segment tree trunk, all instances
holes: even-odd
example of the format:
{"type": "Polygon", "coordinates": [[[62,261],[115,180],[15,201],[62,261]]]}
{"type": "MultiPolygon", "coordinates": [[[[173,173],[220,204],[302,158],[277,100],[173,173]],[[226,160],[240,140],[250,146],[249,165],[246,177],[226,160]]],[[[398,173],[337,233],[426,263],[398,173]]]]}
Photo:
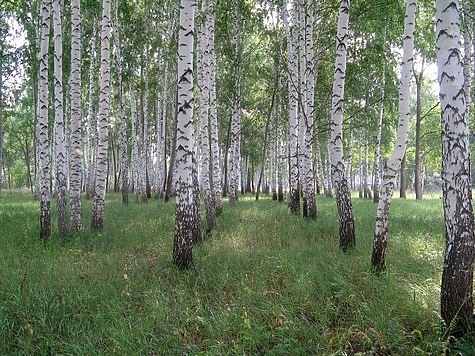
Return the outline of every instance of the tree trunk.
{"type": "Polygon", "coordinates": [[[423,76],[424,66],[424,62],[423,60],[421,70],[419,74],[414,74],[415,81],[416,85],[416,112],[415,135],[415,155],[414,160],[415,164],[414,171],[414,188],[417,201],[422,199],[422,188],[421,165],[421,155],[420,151],[421,147],[421,125],[422,121],[421,108],[421,93],[423,76]]]}
{"type": "Polygon", "coordinates": [[[56,177],[58,225],[59,232],[63,237],[67,235],[69,230],[67,218],[67,204],[66,200],[67,192],[67,180],[65,132],[63,105],[63,78],[62,61],[63,57],[62,52],[62,8],[60,0],[53,0],[53,14],[54,36],[54,85],[55,131],[56,177]]]}
{"type": "Polygon", "coordinates": [[[297,112],[298,106],[298,95],[297,91],[298,75],[297,52],[297,30],[296,26],[297,18],[297,11],[295,8],[295,1],[291,0],[284,1],[284,24],[287,34],[288,69],[289,115],[289,142],[290,188],[288,205],[290,210],[293,214],[298,214],[300,210],[299,175],[298,146],[299,132],[299,128],[297,112]],[[287,12],[289,1],[292,5],[290,18],[289,20],[287,12]]]}
{"type": "Polygon", "coordinates": [[[42,21],[41,19],[42,28],[40,40],[39,97],[38,124],[38,132],[37,141],[39,158],[40,186],[40,238],[45,241],[51,236],[51,221],[50,198],[51,174],[51,164],[49,152],[48,113],[49,88],[48,81],[48,68],[49,58],[48,54],[50,26],[50,20],[51,0],[43,0],[42,5],[42,21]]]}
{"type": "Polygon", "coordinates": [[[110,21],[111,17],[111,4],[110,0],[103,0],[103,7],[101,28],[101,55],[100,78],[100,89],[98,119],[98,135],[97,158],[93,208],[92,212],[91,229],[96,230],[102,230],[104,222],[104,210],[108,169],[108,127],[109,111],[110,89],[110,47],[111,25],[110,21]]]}
{"type": "Polygon", "coordinates": [[[213,177],[210,146],[210,118],[209,114],[210,110],[210,60],[209,49],[210,45],[209,32],[209,12],[208,14],[209,6],[205,0],[202,3],[202,13],[206,16],[203,22],[200,26],[200,32],[198,35],[198,54],[197,61],[201,62],[197,67],[199,73],[197,73],[200,96],[199,111],[201,134],[201,182],[205,205],[207,225],[207,231],[211,231],[216,226],[213,186],[213,177]]]}
{"type": "Polygon", "coordinates": [[[195,202],[193,174],[194,137],[193,112],[194,101],[193,90],[193,54],[194,10],[197,1],[191,0],[180,0],[180,16],[178,56],[178,84],[177,121],[176,130],[179,134],[177,135],[176,154],[177,172],[176,183],[176,203],[175,232],[173,252],[174,263],[181,269],[189,268],[193,262],[192,248],[194,239],[193,235],[196,209],[194,207],[195,202]]]}
{"type": "Polygon", "coordinates": [[[404,29],[404,45],[401,69],[401,77],[399,85],[399,116],[397,133],[397,137],[394,149],[385,166],[380,198],[378,204],[374,237],[372,257],[372,267],[375,272],[380,272],[386,268],[386,264],[385,259],[386,255],[389,215],[389,210],[395,183],[395,178],[398,171],[404,158],[406,149],[407,133],[410,116],[410,84],[413,66],[414,31],[417,0],[408,0],[406,8],[406,13],[404,29]]]}
{"type": "Polygon", "coordinates": [[[459,14],[459,2],[455,0],[436,0],[436,46],[438,70],[438,79],[440,88],[442,140],[442,178],[443,202],[446,231],[446,245],[442,277],[441,294],[441,315],[446,324],[450,328],[449,332],[457,337],[473,329],[475,322],[473,311],[473,275],[475,255],[475,243],[472,206],[470,196],[469,132],[464,89],[463,60],[460,43],[459,14]]]}
{"type": "Polygon", "coordinates": [[[139,199],[138,198],[138,194],[140,189],[139,178],[139,153],[138,149],[140,137],[139,134],[137,112],[137,105],[134,85],[132,81],[130,84],[130,97],[131,115],[132,141],[131,164],[131,173],[132,183],[135,200],[139,199]]]}
{"type": "Polygon", "coordinates": [[[233,75],[234,83],[234,89],[232,101],[231,139],[230,144],[229,165],[228,163],[229,175],[228,179],[229,183],[228,189],[229,201],[231,205],[235,205],[238,199],[239,170],[240,150],[241,102],[240,78],[241,74],[241,41],[240,37],[241,27],[241,17],[239,13],[238,5],[236,0],[233,1],[234,11],[234,18],[232,40],[232,44],[234,52],[234,71],[233,75]]]}
{"type": "Polygon", "coordinates": [[[399,185],[400,189],[400,198],[402,199],[406,199],[407,197],[406,193],[407,189],[406,176],[406,153],[404,153],[404,155],[400,164],[400,175],[399,173],[400,183],[399,185]]]}
{"type": "Polygon", "coordinates": [[[331,151],[331,160],[333,180],[335,188],[336,198],[339,215],[339,223],[340,249],[345,252],[353,248],[355,244],[355,234],[354,217],[351,200],[351,196],[347,180],[345,174],[343,152],[343,109],[347,51],[348,29],[350,2],[347,0],[341,0],[339,9],[337,39],[336,47],[337,47],[332,95],[332,106],[330,139],[331,151]]]}
{"type": "Polygon", "coordinates": [[[222,212],[223,208],[222,201],[222,195],[221,174],[219,158],[220,157],[219,142],[219,134],[216,89],[216,65],[215,42],[215,22],[216,0],[209,0],[210,11],[208,15],[209,52],[210,64],[210,111],[211,147],[210,145],[211,152],[214,200],[215,210],[216,215],[219,216],[222,212]]]}
{"type": "Polygon", "coordinates": [[[83,155],[82,129],[81,80],[81,37],[80,14],[80,0],[73,0],[71,3],[71,75],[70,79],[71,87],[71,138],[70,142],[71,146],[70,163],[70,200],[71,230],[74,232],[82,229],[82,211],[81,188],[82,163],[83,155]]]}
{"type": "Polygon", "coordinates": [[[379,114],[377,124],[377,131],[375,147],[374,158],[374,167],[373,169],[374,173],[373,196],[373,202],[378,203],[380,196],[381,174],[380,166],[381,156],[382,125],[383,121],[384,112],[385,90],[385,65],[383,71],[381,87],[381,101],[379,109],[379,114]]]}
{"type": "Polygon", "coordinates": [[[91,199],[94,195],[95,169],[95,158],[97,130],[97,122],[94,111],[94,104],[95,88],[94,84],[96,79],[94,74],[95,72],[96,48],[97,27],[94,20],[93,29],[93,34],[91,39],[90,50],[89,84],[89,88],[88,109],[86,121],[86,158],[85,162],[86,178],[86,199],[91,199]]]}

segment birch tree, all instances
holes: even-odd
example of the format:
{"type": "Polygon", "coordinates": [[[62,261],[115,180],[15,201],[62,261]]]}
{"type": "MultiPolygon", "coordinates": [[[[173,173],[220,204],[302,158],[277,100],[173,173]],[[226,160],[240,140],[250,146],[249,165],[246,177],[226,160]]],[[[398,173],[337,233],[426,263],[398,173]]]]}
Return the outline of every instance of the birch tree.
{"type": "Polygon", "coordinates": [[[62,6],[60,0],[53,0],[53,15],[54,37],[54,94],[55,122],[54,126],[55,130],[55,136],[56,172],[57,208],[58,228],[62,236],[66,236],[68,232],[67,211],[66,199],[67,191],[67,173],[65,128],[63,106],[63,75],[62,62],[63,58],[62,49],[63,44],[62,37],[62,6]]]}
{"type": "Polygon", "coordinates": [[[296,4],[291,0],[284,1],[284,25],[287,35],[288,79],[289,105],[289,134],[288,138],[290,174],[290,188],[288,205],[291,212],[297,215],[300,211],[299,178],[298,145],[299,130],[297,113],[298,103],[297,87],[298,79],[298,74],[296,36],[296,27],[295,27],[297,15],[296,4]],[[291,9],[290,20],[288,14],[288,8],[290,4],[291,9]]]}
{"type": "Polygon", "coordinates": [[[82,161],[83,157],[82,131],[81,80],[81,36],[80,13],[80,0],[71,0],[71,74],[70,78],[71,88],[71,139],[70,143],[71,147],[70,162],[70,204],[71,226],[71,231],[78,231],[82,229],[82,212],[81,189],[82,161]]]}
{"type": "Polygon", "coordinates": [[[348,31],[350,3],[348,0],[340,0],[336,45],[336,56],[332,94],[331,128],[329,145],[331,152],[331,166],[333,182],[335,189],[336,199],[339,215],[339,225],[340,247],[343,251],[347,251],[355,245],[355,234],[354,217],[349,186],[345,176],[343,149],[343,132],[342,128],[343,120],[344,87],[345,83],[348,31]]]}
{"type": "Polygon", "coordinates": [[[194,129],[193,120],[194,98],[193,91],[193,56],[194,34],[194,13],[196,5],[196,0],[180,0],[180,7],[179,33],[178,44],[178,81],[177,122],[176,129],[177,133],[176,156],[176,203],[175,230],[173,252],[173,261],[180,268],[185,269],[190,267],[193,262],[192,248],[194,239],[193,232],[195,228],[193,223],[197,220],[195,216],[193,182],[194,129]]]}
{"type": "Polygon", "coordinates": [[[209,115],[210,81],[210,63],[209,14],[208,15],[209,7],[206,0],[202,1],[202,12],[205,18],[201,25],[201,29],[199,34],[198,57],[202,64],[197,68],[202,72],[198,74],[198,81],[200,96],[200,103],[199,110],[201,138],[201,182],[204,198],[208,231],[215,227],[215,209],[213,189],[213,179],[210,146],[210,119],[209,115]]]}
{"type": "Polygon", "coordinates": [[[469,132],[465,93],[464,89],[463,58],[461,46],[459,7],[459,0],[436,0],[436,47],[438,71],[438,79],[440,90],[442,141],[442,176],[443,202],[446,236],[446,244],[442,277],[441,294],[441,315],[447,325],[452,327],[451,333],[457,336],[473,329],[474,322],[473,313],[473,277],[475,254],[475,244],[473,214],[470,192],[469,132]]]}
{"type": "Polygon", "coordinates": [[[233,72],[234,83],[231,112],[231,136],[228,169],[229,167],[229,185],[228,187],[229,201],[231,205],[235,205],[238,199],[239,169],[239,165],[241,146],[240,148],[241,118],[241,62],[241,32],[241,16],[239,13],[238,2],[233,0],[234,14],[232,36],[232,41],[234,60],[234,74],[233,72]]]}
{"type": "Polygon", "coordinates": [[[37,140],[40,177],[40,239],[45,240],[51,236],[50,183],[51,185],[51,164],[49,152],[48,111],[49,88],[48,83],[48,68],[49,58],[48,54],[50,26],[50,20],[51,0],[43,0],[42,5],[40,45],[40,51],[39,60],[40,64],[39,71],[39,79],[38,83],[39,87],[39,106],[37,123],[38,127],[37,134],[37,140]]]}
{"type": "Polygon", "coordinates": [[[106,190],[106,184],[108,168],[108,124],[109,116],[110,84],[110,47],[111,25],[111,0],[103,0],[103,4],[101,30],[101,54],[100,77],[100,89],[98,119],[98,131],[96,167],[94,198],[91,226],[92,230],[102,230],[104,219],[104,210],[106,190]]]}
{"type": "Polygon", "coordinates": [[[314,100],[315,70],[314,43],[313,39],[314,35],[314,17],[313,13],[314,9],[314,0],[305,0],[304,5],[305,11],[305,71],[304,76],[307,78],[305,84],[304,126],[305,132],[304,131],[303,152],[301,156],[304,162],[302,175],[303,187],[303,194],[306,201],[306,209],[305,216],[311,219],[315,219],[317,214],[316,203],[315,199],[314,174],[312,163],[314,128],[314,100]]]}
{"type": "Polygon", "coordinates": [[[377,210],[372,256],[372,266],[375,271],[383,271],[386,267],[385,256],[386,258],[389,215],[389,209],[395,184],[396,175],[400,167],[405,155],[407,144],[407,134],[410,117],[410,84],[413,68],[414,35],[417,0],[408,0],[406,7],[406,12],[403,38],[404,38],[402,62],[401,63],[401,77],[399,83],[399,113],[397,135],[395,146],[391,155],[385,165],[379,200],[377,210]]]}
{"type": "Polygon", "coordinates": [[[215,24],[216,0],[208,0],[210,9],[209,12],[207,25],[209,40],[209,69],[210,73],[209,100],[209,106],[211,144],[210,148],[212,163],[213,186],[214,198],[215,212],[217,216],[220,215],[223,209],[222,200],[221,171],[219,158],[220,156],[219,142],[218,109],[216,87],[216,64],[215,41],[215,24]]]}

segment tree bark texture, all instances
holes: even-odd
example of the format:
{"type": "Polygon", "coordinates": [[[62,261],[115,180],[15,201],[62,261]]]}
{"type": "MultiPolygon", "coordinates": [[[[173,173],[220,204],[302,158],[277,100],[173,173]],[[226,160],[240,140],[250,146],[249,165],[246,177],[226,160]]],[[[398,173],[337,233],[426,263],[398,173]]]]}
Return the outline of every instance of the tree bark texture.
{"type": "Polygon", "coordinates": [[[78,231],[82,229],[82,210],[81,187],[83,151],[82,130],[81,79],[81,36],[80,13],[80,0],[71,0],[71,75],[70,79],[71,91],[71,97],[70,101],[71,109],[71,137],[70,144],[71,148],[70,159],[70,207],[71,225],[70,227],[72,231],[78,231]]]}
{"type": "Polygon", "coordinates": [[[288,205],[290,210],[293,214],[299,214],[300,210],[299,175],[298,145],[299,137],[299,125],[297,112],[298,108],[298,84],[297,41],[297,28],[296,24],[297,20],[297,13],[295,0],[286,0],[284,3],[284,24],[287,34],[288,70],[289,114],[289,142],[290,188],[288,205]],[[291,6],[290,20],[287,12],[289,2],[291,6]]]}
{"type": "Polygon", "coordinates": [[[175,228],[173,255],[173,261],[181,269],[189,268],[193,263],[193,234],[196,209],[194,207],[195,202],[193,172],[194,138],[193,111],[194,106],[193,85],[193,65],[194,23],[194,10],[197,1],[191,0],[180,0],[180,16],[178,56],[178,82],[177,121],[176,130],[177,134],[176,153],[176,205],[175,228]]]}
{"type": "Polygon", "coordinates": [[[198,46],[199,51],[197,60],[200,61],[201,66],[197,66],[200,73],[197,73],[200,96],[199,111],[201,134],[201,184],[204,198],[207,224],[207,231],[211,230],[216,226],[213,186],[212,159],[210,147],[210,118],[209,114],[210,110],[210,63],[209,24],[209,16],[208,12],[209,8],[207,1],[202,1],[202,11],[205,17],[204,20],[200,25],[200,32],[198,36],[199,45],[198,46]]]}
{"type": "Polygon", "coordinates": [[[441,315],[447,326],[453,327],[450,331],[453,335],[458,336],[473,329],[474,322],[473,307],[473,276],[475,253],[475,241],[473,227],[473,213],[470,195],[469,131],[464,88],[463,59],[461,48],[459,9],[459,0],[436,0],[436,48],[440,91],[442,140],[442,173],[443,203],[446,232],[446,244],[442,277],[441,294],[441,315]]]}
{"type": "Polygon", "coordinates": [[[54,94],[55,122],[54,126],[55,130],[55,143],[56,165],[55,169],[56,177],[57,203],[57,215],[59,232],[63,236],[67,235],[69,230],[67,218],[67,203],[66,199],[67,193],[67,166],[66,148],[65,127],[63,105],[63,75],[62,62],[63,58],[62,49],[63,44],[62,37],[62,6],[60,0],[53,0],[53,16],[54,38],[54,94]]]}
{"type": "Polygon", "coordinates": [[[399,84],[399,116],[396,143],[392,153],[387,162],[384,169],[382,185],[377,209],[375,229],[372,256],[372,268],[377,272],[384,270],[387,266],[385,261],[387,246],[389,215],[389,209],[395,184],[395,178],[403,160],[405,155],[407,143],[407,134],[410,117],[410,84],[413,67],[413,59],[414,35],[417,0],[408,0],[406,7],[406,14],[404,28],[404,39],[403,54],[401,66],[401,78],[399,84]]]}
{"type": "Polygon", "coordinates": [[[354,247],[355,243],[355,235],[354,216],[352,207],[351,198],[348,182],[345,176],[343,148],[343,111],[347,48],[350,2],[346,0],[340,1],[336,45],[336,55],[334,77],[332,95],[331,127],[330,135],[331,159],[332,174],[339,216],[339,224],[340,248],[345,252],[354,247]]]}
{"type": "Polygon", "coordinates": [[[94,230],[102,230],[104,222],[104,213],[106,188],[108,169],[108,126],[110,103],[110,47],[111,25],[111,0],[103,0],[101,39],[101,54],[100,77],[100,89],[98,118],[98,131],[96,167],[94,199],[92,214],[91,227],[94,230]]]}
{"type": "Polygon", "coordinates": [[[48,67],[49,59],[48,52],[49,44],[50,22],[51,0],[43,0],[42,5],[42,16],[41,25],[39,66],[39,105],[37,125],[38,125],[37,145],[38,145],[40,181],[40,239],[47,240],[51,235],[51,221],[50,198],[51,172],[51,163],[49,151],[48,108],[49,93],[48,84],[48,67]]]}

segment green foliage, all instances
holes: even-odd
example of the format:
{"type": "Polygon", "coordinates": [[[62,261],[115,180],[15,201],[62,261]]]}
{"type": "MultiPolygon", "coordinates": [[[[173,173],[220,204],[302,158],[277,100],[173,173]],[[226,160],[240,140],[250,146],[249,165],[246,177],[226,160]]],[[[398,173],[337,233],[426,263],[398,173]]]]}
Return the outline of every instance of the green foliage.
{"type": "MultiPolygon", "coordinates": [[[[237,208],[227,206],[211,236],[195,249],[196,268],[185,272],[177,270],[171,261],[174,204],[165,205],[160,201],[122,206],[119,194],[108,196],[104,230],[96,235],[86,230],[63,241],[56,235],[45,245],[40,244],[37,232],[38,203],[30,195],[2,194],[0,200],[0,354],[260,354],[266,353],[277,354],[440,354],[444,346],[473,353],[472,339],[460,340],[452,344],[445,343],[438,314],[439,287],[444,240],[441,201],[437,198],[420,202],[393,200],[387,274],[378,277],[371,274],[369,262],[375,207],[369,200],[354,200],[358,240],[357,248],[350,255],[339,252],[336,206],[333,199],[318,197],[319,217],[317,221],[302,221],[299,217],[290,215],[284,205],[265,199],[255,202],[253,198],[244,197],[237,208]]],[[[89,220],[91,202],[85,201],[85,221],[89,220]]]]}

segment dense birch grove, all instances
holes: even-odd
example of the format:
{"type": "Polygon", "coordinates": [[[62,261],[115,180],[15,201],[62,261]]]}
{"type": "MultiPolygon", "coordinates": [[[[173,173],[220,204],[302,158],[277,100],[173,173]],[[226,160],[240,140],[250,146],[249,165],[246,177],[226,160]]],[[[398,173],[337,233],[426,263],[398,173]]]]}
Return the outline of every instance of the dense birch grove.
{"type": "Polygon", "coordinates": [[[57,233],[64,238],[84,229],[83,199],[93,200],[90,230],[102,230],[113,217],[107,210],[107,193],[120,192],[123,204],[131,208],[158,198],[176,204],[173,261],[181,269],[193,266],[193,247],[220,225],[220,214],[240,204],[240,197],[248,193],[269,195],[277,204],[285,203],[290,214],[319,221],[318,199],[334,199],[337,213],[340,251],[349,253],[358,246],[358,228],[351,203],[356,199],[372,199],[376,205],[373,251],[368,251],[368,265],[380,275],[386,268],[393,192],[399,189],[401,198],[422,200],[427,194],[442,194],[446,226],[446,252],[443,264],[440,314],[447,325],[454,323],[461,334],[471,328],[474,245],[469,136],[473,113],[471,98],[474,6],[471,2],[414,0],[373,3],[357,0],[303,0],[263,1],[237,0],[225,2],[213,0],[140,1],[110,0],[81,1],[39,0],[8,0],[0,6],[0,78],[0,191],[27,188],[39,202],[39,236],[44,242],[57,233]],[[207,223],[201,227],[201,214],[207,223]],[[52,226],[51,216],[58,218],[52,226]]]}

